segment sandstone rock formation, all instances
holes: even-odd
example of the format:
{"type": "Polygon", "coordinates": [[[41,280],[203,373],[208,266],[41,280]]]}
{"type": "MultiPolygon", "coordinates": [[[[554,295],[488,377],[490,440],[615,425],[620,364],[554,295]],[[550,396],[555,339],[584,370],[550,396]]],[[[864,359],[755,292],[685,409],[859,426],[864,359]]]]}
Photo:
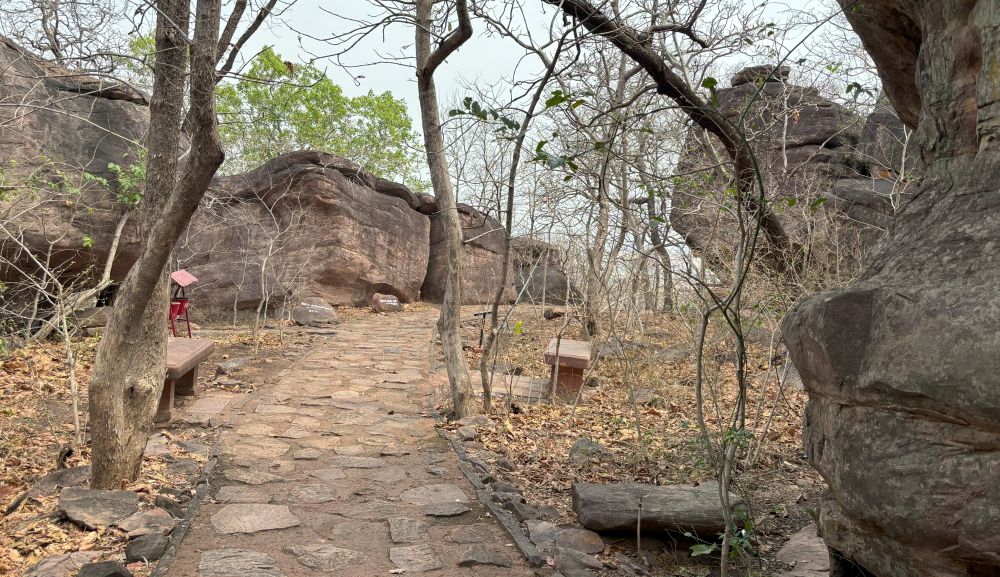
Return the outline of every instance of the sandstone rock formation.
{"type": "MultiPolygon", "coordinates": [[[[561,305],[565,304],[569,281],[563,269],[563,252],[558,247],[526,236],[512,238],[512,260],[515,294],[520,296],[521,302],[528,302],[561,305]]],[[[569,297],[573,298],[579,295],[570,287],[569,297]]]]}
{"type": "MultiPolygon", "coordinates": [[[[745,128],[759,166],[771,205],[792,243],[809,249],[807,266],[852,272],[869,246],[873,244],[909,191],[901,181],[914,167],[912,150],[905,149],[906,133],[890,107],[882,104],[866,119],[821,95],[817,89],[788,83],[789,67],[758,66],[742,70],[733,77],[731,87],[717,90],[718,106],[734,123],[747,110],[745,128]]],[[[719,144],[699,133],[691,132],[678,171],[686,174],[675,188],[671,213],[671,226],[684,237],[688,245],[721,273],[730,262],[737,229],[726,189],[729,177],[714,168],[725,153],[719,144]]]]}
{"type": "Polygon", "coordinates": [[[375,292],[392,294],[405,302],[417,300],[427,265],[430,226],[428,218],[419,212],[421,201],[404,186],[376,178],[350,161],[319,151],[302,151],[285,154],[248,173],[217,178],[202,208],[197,212],[178,248],[179,262],[200,280],[192,292],[195,303],[221,310],[255,307],[264,293],[270,294],[277,306],[290,295],[319,297],[334,305],[366,305],[375,292]]]}
{"type": "Polygon", "coordinates": [[[805,444],[810,459],[831,486],[818,518],[821,532],[832,553],[831,574],[846,574],[850,562],[876,577],[968,577],[1000,574],[1000,536],[995,527],[1000,514],[1000,443],[1000,369],[998,247],[1000,243],[1000,93],[995,64],[1000,56],[995,1],[975,0],[873,0],[858,4],[841,0],[849,20],[877,65],[886,91],[904,123],[915,129],[914,141],[928,167],[885,235],[872,250],[870,263],[852,285],[807,299],[786,315],[781,330],[810,397],[806,415],[805,444]]]}
{"type": "MultiPolygon", "coordinates": [[[[4,37],[0,38],[0,141],[3,145],[3,158],[0,162],[0,209],[7,232],[0,232],[0,255],[24,270],[32,270],[31,260],[8,235],[22,238],[43,261],[51,245],[51,265],[68,277],[93,276],[104,263],[116,224],[124,212],[124,206],[116,204],[113,191],[82,179],[84,171],[101,178],[112,179],[109,164],[125,166],[133,162],[146,130],[148,115],[145,97],[116,82],[82,75],[34,56],[4,37]]],[[[121,277],[138,255],[135,227],[126,227],[115,274],[121,277]]],[[[0,267],[0,280],[17,281],[20,275],[9,267],[0,267]]]]}
{"type": "MultiPolygon", "coordinates": [[[[443,254],[429,265],[431,216],[438,210],[434,197],[376,177],[346,159],[314,151],[286,154],[247,174],[218,177],[177,248],[177,264],[187,267],[201,281],[190,290],[196,314],[256,308],[265,296],[272,312],[290,297],[318,297],[336,305],[367,305],[374,293],[392,294],[404,302],[418,300],[425,277],[431,298],[443,290],[435,281],[443,265],[443,254]]],[[[85,76],[32,55],[4,38],[0,40],[0,142],[5,143],[5,160],[0,165],[0,213],[5,231],[0,231],[0,279],[13,288],[34,270],[32,261],[15,239],[22,242],[41,260],[49,259],[64,281],[89,289],[100,276],[114,232],[127,207],[116,201],[116,180],[110,165],[125,167],[141,162],[138,152],[148,125],[147,99],[119,84],[85,76]]],[[[466,302],[491,301],[504,240],[501,225],[468,207],[461,209],[468,243],[466,302]]],[[[125,225],[111,279],[121,281],[139,254],[135,223],[125,225]]],[[[7,290],[5,309],[17,296],[7,290]]]]}
{"type": "MultiPolygon", "coordinates": [[[[459,203],[458,208],[463,234],[464,249],[463,304],[483,304],[493,302],[502,269],[502,256],[506,233],[502,223],[468,205],[459,203]]],[[[431,216],[430,253],[426,276],[420,293],[424,300],[440,303],[444,298],[447,257],[443,229],[435,216],[431,216]]],[[[508,271],[504,302],[514,299],[513,276],[508,271]]]]}

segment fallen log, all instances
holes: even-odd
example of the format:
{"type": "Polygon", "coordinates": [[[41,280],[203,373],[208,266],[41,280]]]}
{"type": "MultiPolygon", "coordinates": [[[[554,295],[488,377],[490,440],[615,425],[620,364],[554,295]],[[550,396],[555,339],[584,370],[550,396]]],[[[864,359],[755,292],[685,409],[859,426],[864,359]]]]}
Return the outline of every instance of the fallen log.
{"type": "MultiPolygon", "coordinates": [[[[654,529],[680,533],[689,532],[705,537],[713,538],[725,529],[725,519],[720,502],[718,483],[711,482],[698,485],[682,485],[660,486],[637,484],[608,484],[574,483],[571,490],[573,508],[582,526],[595,531],[634,531],[640,520],[642,529],[654,529]]],[[[742,524],[741,500],[735,495],[730,494],[730,499],[738,524],[742,524]]]]}

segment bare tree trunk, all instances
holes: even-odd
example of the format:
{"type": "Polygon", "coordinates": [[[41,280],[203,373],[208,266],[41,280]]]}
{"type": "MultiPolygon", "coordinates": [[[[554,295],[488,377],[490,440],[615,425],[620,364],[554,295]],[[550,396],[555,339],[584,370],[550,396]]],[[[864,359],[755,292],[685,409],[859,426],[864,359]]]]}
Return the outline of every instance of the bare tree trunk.
{"type": "Polygon", "coordinates": [[[562,37],[556,47],[555,53],[538,85],[526,112],[515,141],[507,185],[505,229],[506,241],[504,245],[501,274],[491,308],[491,329],[484,345],[480,362],[480,368],[484,397],[484,411],[489,412],[491,408],[492,396],[488,367],[489,358],[498,334],[498,318],[499,306],[506,288],[509,268],[511,264],[511,241],[516,179],[525,137],[538,104],[558,61],[563,45],[562,37]]]}
{"type": "Polygon", "coordinates": [[[463,262],[462,230],[450,179],[433,74],[444,59],[471,37],[472,28],[465,0],[457,0],[456,5],[460,25],[452,32],[432,51],[431,46],[432,11],[434,0],[417,0],[415,44],[419,102],[425,147],[432,184],[439,208],[439,218],[444,229],[447,249],[447,266],[446,287],[438,323],[456,418],[462,418],[475,411],[472,389],[462,350],[460,327],[462,298],[461,285],[463,262]]]}
{"type": "Polygon", "coordinates": [[[603,274],[606,246],[609,232],[610,210],[610,201],[608,197],[604,175],[603,174],[597,191],[598,199],[598,218],[596,235],[592,245],[587,252],[588,259],[587,280],[585,293],[583,326],[584,334],[588,339],[598,334],[600,329],[600,324],[598,319],[599,305],[603,301],[604,287],[604,278],[603,274]]]}
{"type": "MultiPolygon", "coordinates": [[[[733,176],[737,200],[747,212],[755,216],[759,228],[767,242],[766,250],[758,250],[765,264],[775,271],[784,274],[794,273],[800,265],[798,252],[777,216],[754,193],[756,185],[755,159],[747,141],[717,108],[706,103],[688,83],[676,73],[648,40],[647,32],[634,29],[614,13],[610,16],[601,11],[605,3],[599,7],[588,0],[542,0],[540,2],[558,7],[564,14],[573,18],[590,32],[606,39],[643,68],[655,83],[657,92],[673,100],[693,122],[719,138],[733,162],[733,176]]],[[[699,8],[685,26],[689,30],[702,12],[699,8]]],[[[684,31],[683,26],[674,30],[684,31]]]]}
{"type": "Polygon", "coordinates": [[[204,194],[223,157],[217,129],[214,100],[216,78],[215,55],[220,15],[219,0],[197,0],[194,40],[188,43],[190,8],[188,0],[161,0],[157,1],[156,56],[150,121],[149,164],[145,192],[139,211],[140,230],[146,231],[141,255],[125,279],[95,361],[91,379],[89,412],[92,438],[92,488],[116,488],[137,478],[164,378],[167,334],[168,281],[165,268],[173,247],[204,194]],[[180,141],[187,53],[191,52],[190,100],[193,135],[186,165],[178,183],[180,141]]]}

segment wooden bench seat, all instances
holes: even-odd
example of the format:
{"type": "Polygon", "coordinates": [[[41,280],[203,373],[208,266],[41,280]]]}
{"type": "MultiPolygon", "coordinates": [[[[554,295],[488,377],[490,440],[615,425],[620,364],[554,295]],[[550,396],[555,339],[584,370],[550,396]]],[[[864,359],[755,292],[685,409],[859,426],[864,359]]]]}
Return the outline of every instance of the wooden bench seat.
{"type": "Polygon", "coordinates": [[[155,420],[158,423],[167,422],[171,420],[175,395],[186,396],[194,396],[197,382],[197,373],[198,365],[214,351],[215,344],[212,340],[169,337],[167,348],[166,376],[155,420]]]}
{"type": "Polygon", "coordinates": [[[555,387],[555,395],[565,399],[575,398],[583,383],[583,375],[585,370],[591,366],[591,347],[589,342],[567,339],[552,338],[549,342],[544,354],[544,361],[552,367],[550,375],[550,387],[555,387]],[[558,366],[558,375],[556,375],[556,366],[558,366]],[[558,344],[558,357],[556,352],[558,344]]]}

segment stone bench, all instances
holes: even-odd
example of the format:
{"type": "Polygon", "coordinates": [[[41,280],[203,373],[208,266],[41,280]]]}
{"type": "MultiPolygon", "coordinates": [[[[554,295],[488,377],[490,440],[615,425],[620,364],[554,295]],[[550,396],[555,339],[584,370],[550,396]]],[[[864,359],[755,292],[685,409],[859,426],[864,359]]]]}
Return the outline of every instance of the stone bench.
{"type": "Polygon", "coordinates": [[[591,347],[589,342],[567,339],[552,338],[549,342],[544,354],[544,362],[552,367],[550,375],[550,387],[554,387],[555,395],[561,398],[568,399],[575,398],[583,384],[583,371],[591,366],[591,347]],[[558,365],[558,376],[555,372],[558,365]],[[558,357],[556,353],[558,343],[558,357]]]}
{"type": "Polygon", "coordinates": [[[166,376],[154,423],[161,423],[170,422],[172,415],[175,395],[184,396],[194,396],[197,382],[197,366],[213,352],[215,345],[211,340],[187,338],[179,338],[169,337],[167,349],[166,376]]]}

